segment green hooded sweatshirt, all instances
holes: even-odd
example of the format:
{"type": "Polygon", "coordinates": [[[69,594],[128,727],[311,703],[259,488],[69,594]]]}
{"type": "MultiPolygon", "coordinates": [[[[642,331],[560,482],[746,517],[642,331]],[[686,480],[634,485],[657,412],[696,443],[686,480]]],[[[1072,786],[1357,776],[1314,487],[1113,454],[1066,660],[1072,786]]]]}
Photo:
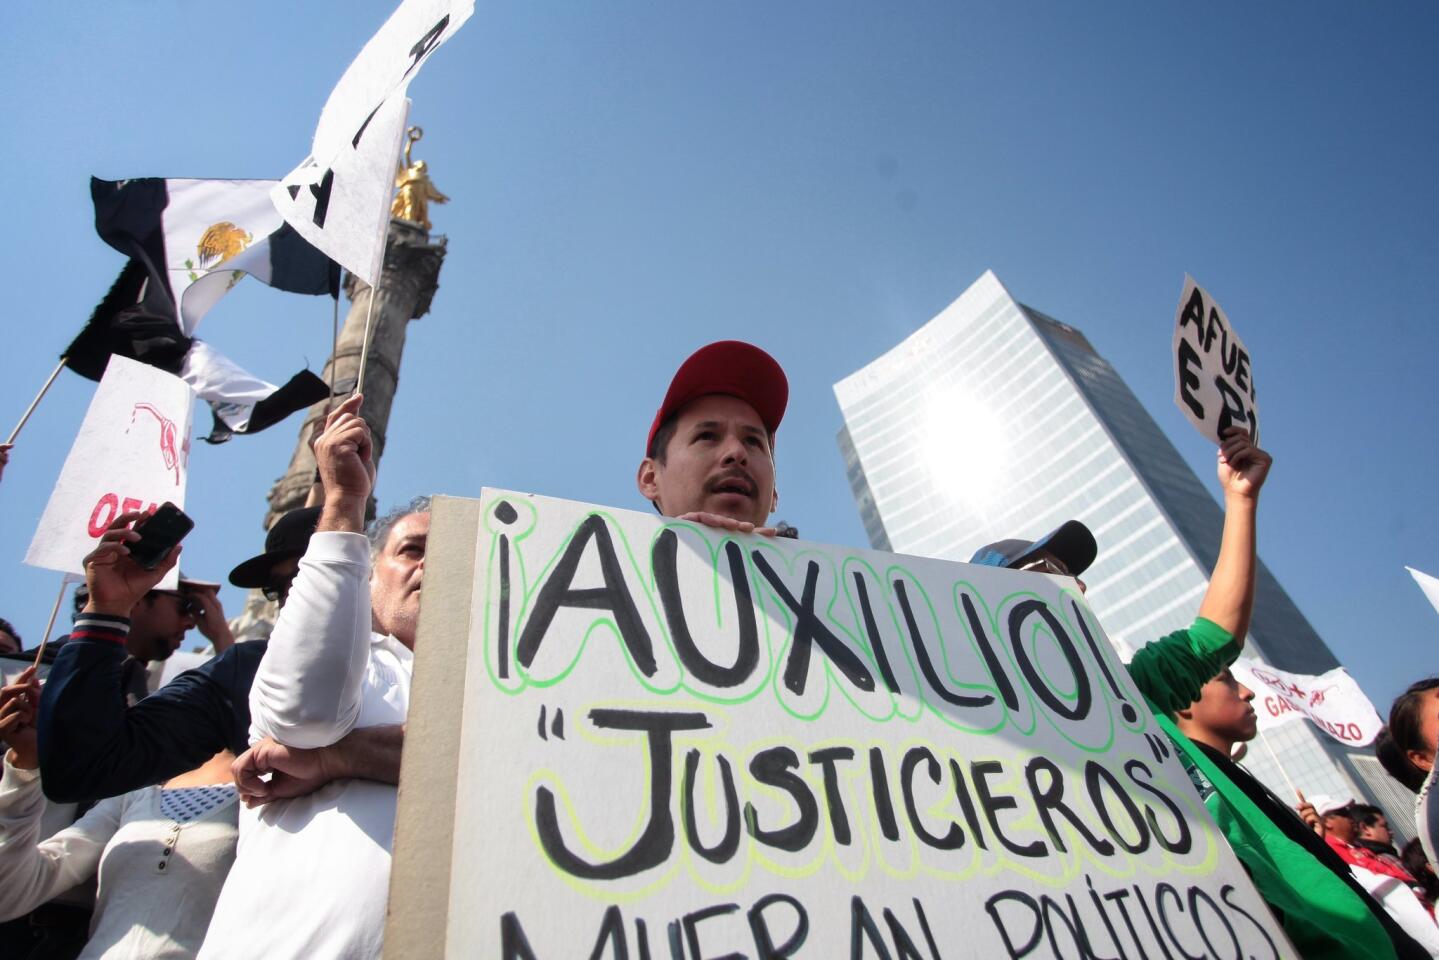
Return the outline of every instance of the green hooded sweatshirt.
{"type": "Polygon", "coordinates": [[[1178,729],[1170,717],[1199,698],[1203,686],[1229,666],[1240,653],[1230,633],[1207,619],[1198,618],[1188,630],[1178,631],[1148,644],[1137,652],[1127,669],[1158,721],[1178,749],[1180,761],[1200,789],[1206,806],[1266,903],[1279,913],[1285,932],[1305,960],[1343,960],[1359,957],[1387,960],[1396,956],[1389,934],[1360,896],[1320,861],[1284,834],[1235,783],[1178,729]]]}

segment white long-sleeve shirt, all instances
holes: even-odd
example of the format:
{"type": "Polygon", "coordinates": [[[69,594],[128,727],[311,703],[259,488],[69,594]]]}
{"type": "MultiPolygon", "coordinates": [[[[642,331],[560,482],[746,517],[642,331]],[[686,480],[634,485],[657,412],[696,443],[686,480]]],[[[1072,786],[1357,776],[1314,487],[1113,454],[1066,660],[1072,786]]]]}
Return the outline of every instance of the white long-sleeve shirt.
{"type": "Polygon", "coordinates": [[[62,891],[99,873],[99,892],[88,941],[80,956],[83,960],[138,960],[145,957],[178,960],[194,957],[236,850],[236,803],[233,798],[182,824],[165,817],[161,804],[162,789],[156,785],[100,801],[76,822],[42,841],[41,819],[45,806],[38,771],[20,770],[5,762],[0,782],[0,920],[22,915],[62,891]]]}
{"type": "MultiPolygon", "coordinates": [[[[338,780],[309,795],[241,811],[239,850],[200,954],[201,960],[379,957],[386,907],[396,800],[395,786],[360,780],[338,780]]],[[[266,736],[291,746],[309,748],[333,744],[355,728],[405,722],[413,656],[396,638],[371,633],[369,543],[359,534],[323,532],[313,535],[252,686],[250,696],[252,742],[266,736]]]]}

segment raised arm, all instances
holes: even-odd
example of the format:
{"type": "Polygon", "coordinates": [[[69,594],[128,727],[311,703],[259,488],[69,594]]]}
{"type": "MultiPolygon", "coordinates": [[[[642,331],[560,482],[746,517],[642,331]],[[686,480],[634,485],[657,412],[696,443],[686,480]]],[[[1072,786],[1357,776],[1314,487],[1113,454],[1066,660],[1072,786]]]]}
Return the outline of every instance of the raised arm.
{"type": "Polygon", "coordinates": [[[1253,608],[1256,567],[1256,511],[1260,491],[1273,460],[1268,454],[1251,443],[1246,431],[1232,426],[1227,432],[1218,454],[1218,475],[1225,501],[1225,519],[1219,555],[1206,593],[1199,610],[1199,616],[1209,620],[1233,636],[1235,643],[1242,647],[1249,625],[1253,608]]]}
{"type": "Polygon", "coordinates": [[[319,520],[250,691],[252,739],[270,738],[293,747],[316,748],[333,744],[350,732],[358,718],[371,637],[369,544],[363,534],[365,509],[375,476],[369,427],[358,414],[362,398],[357,394],[332,411],[314,448],[326,495],[319,520]]]}

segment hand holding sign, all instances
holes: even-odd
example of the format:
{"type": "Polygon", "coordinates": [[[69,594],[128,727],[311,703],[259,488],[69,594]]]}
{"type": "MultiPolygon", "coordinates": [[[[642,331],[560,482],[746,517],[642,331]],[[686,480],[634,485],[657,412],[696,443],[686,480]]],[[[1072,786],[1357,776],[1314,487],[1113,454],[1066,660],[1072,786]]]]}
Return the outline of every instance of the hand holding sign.
{"type": "Polygon", "coordinates": [[[31,666],[22,672],[14,682],[0,689],[0,738],[10,747],[6,760],[17,769],[33,770],[38,767],[36,720],[41,691],[35,667],[31,666]]]}
{"type": "Polygon", "coordinates": [[[1229,427],[1236,425],[1245,429],[1257,444],[1259,437],[1259,420],[1250,355],[1223,312],[1208,294],[1187,274],[1177,313],[1173,345],[1175,356],[1176,385],[1175,402],[1199,431],[1212,441],[1222,442],[1229,427]]]}
{"type": "Polygon", "coordinates": [[[1301,818],[1315,833],[1321,837],[1325,836],[1326,830],[1323,820],[1311,802],[1304,796],[1303,792],[1296,789],[1296,794],[1299,801],[1295,808],[1301,818]]]}
{"type": "Polygon", "coordinates": [[[733,518],[701,511],[693,511],[681,515],[675,519],[700,523],[706,526],[730,530],[742,533],[752,533],[763,536],[772,537],[777,536],[777,528],[771,527],[757,527],[752,522],[737,520],[733,518]]]}
{"type": "Polygon", "coordinates": [[[140,540],[142,535],[131,527],[133,523],[148,516],[147,512],[133,511],[118,515],[102,536],[98,547],[85,557],[84,563],[89,600],[85,608],[86,612],[128,617],[131,610],[147,592],[155,588],[177,564],[182,547],[176,546],[152,569],[147,569],[130,556],[129,544],[140,540]]]}
{"type": "Polygon", "coordinates": [[[1247,499],[1256,499],[1272,464],[1272,457],[1252,443],[1247,432],[1237,425],[1226,429],[1218,454],[1218,478],[1226,496],[1235,496],[1247,499]]]}

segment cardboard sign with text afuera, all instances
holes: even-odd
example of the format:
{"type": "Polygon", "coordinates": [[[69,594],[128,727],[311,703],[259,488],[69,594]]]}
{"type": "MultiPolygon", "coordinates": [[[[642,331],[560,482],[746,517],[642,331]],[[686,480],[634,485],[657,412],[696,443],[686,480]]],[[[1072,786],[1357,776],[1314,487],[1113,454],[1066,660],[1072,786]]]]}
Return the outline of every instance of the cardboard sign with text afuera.
{"type": "MultiPolygon", "coordinates": [[[[170,501],[184,508],[194,393],[186,382],[158,368],[119,356],[111,357],[26,553],[27,565],[83,575],[83,560],[117,515],[170,501]]],[[[174,590],[178,582],[178,567],[157,586],[174,590]]]]}
{"type": "Polygon", "coordinates": [[[742,534],[647,514],[487,489],[459,532],[452,506],[474,502],[438,500],[432,523],[391,885],[387,955],[503,958],[963,958],[1209,955],[1292,956],[1293,952],[1223,839],[1073,579],[742,534]]]}
{"type": "Polygon", "coordinates": [[[1223,432],[1232,425],[1246,429],[1255,444],[1259,444],[1259,421],[1252,361],[1249,353],[1220,306],[1187,274],[1176,315],[1173,343],[1176,388],[1175,402],[1200,432],[1211,441],[1219,443],[1223,432]]]}

